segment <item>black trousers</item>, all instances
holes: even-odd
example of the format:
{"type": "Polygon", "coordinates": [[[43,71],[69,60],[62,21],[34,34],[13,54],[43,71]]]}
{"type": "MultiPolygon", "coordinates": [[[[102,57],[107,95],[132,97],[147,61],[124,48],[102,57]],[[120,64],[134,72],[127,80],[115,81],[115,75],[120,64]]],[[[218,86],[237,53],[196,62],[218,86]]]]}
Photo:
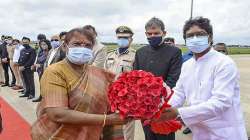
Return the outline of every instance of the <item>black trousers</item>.
{"type": "Polygon", "coordinates": [[[9,68],[10,68],[12,76],[12,83],[10,84],[15,85],[16,81],[15,75],[14,74],[10,66],[9,62],[7,63],[3,63],[2,61],[2,65],[4,72],[5,80],[5,84],[9,85],[9,68]]]}
{"type": "Polygon", "coordinates": [[[25,85],[26,85],[25,94],[25,95],[30,96],[30,95],[35,96],[35,91],[34,76],[34,72],[29,68],[25,68],[22,72],[25,85]]]}
{"type": "Polygon", "coordinates": [[[156,134],[151,130],[149,125],[145,126],[143,128],[145,135],[145,140],[175,140],[175,133],[171,133],[168,135],[156,134]]]}

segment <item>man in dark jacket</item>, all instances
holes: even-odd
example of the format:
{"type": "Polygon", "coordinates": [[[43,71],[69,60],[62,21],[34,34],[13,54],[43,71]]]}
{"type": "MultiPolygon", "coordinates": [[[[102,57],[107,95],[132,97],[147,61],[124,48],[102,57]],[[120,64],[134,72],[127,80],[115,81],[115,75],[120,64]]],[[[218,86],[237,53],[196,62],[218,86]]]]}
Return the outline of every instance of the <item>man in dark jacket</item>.
{"type": "MultiPolygon", "coordinates": [[[[169,87],[173,88],[175,85],[179,77],[181,71],[182,61],[182,54],[180,49],[176,47],[165,44],[163,40],[166,34],[164,24],[160,19],[156,18],[153,18],[147,22],[145,27],[146,31],[146,35],[149,43],[150,44],[146,46],[141,48],[136,52],[134,65],[134,69],[147,71],[152,73],[156,76],[162,76],[164,80],[164,81],[169,87]]],[[[150,128],[150,126],[144,126],[144,128],[145,136],[146,140],[174,140],[175,138],[174,132],[168,135],[155,134],[150,128]]]]}
{"type": "Polygon", "coordinates": [[[5,41],[1,44],[0,48],[1,56],[0,54],[2,66],[4,71],[5,83],[5,84],[1,86],[3,87],[7,86],[11,87],[16,85],[15,84],[16,80],[13,72],[10,66],[10,60],[9,55],[7,50],[7,46],[11,45],[12,41],[12,37],[11,36],[7,36],[6,38],[5,36],[5,41]],[[12,76],[12,82],[10,86],[9,84],[9,68],[10,68],[12,76]]]}
{"type": "Polygon", "coordinates": [[[28,99],[33,99],[35,97],[35,93],[34,76],[34,71],[31,70],[31,67],[34,63],[36,58],[36,54],[35,49],[34,49],[29,45],[30,43],[30,39],[26,37],[23,37],[22,40],[22,44],[23,42],[24,49],[22,49],[20,53],[20,57],[18,61],[19,67],[20,65],[20,69],[22,72],[23,78],[26,86],[26,90],[24,94],[25,95],[19,96],[22,97],[28,97],[28,99]]]}

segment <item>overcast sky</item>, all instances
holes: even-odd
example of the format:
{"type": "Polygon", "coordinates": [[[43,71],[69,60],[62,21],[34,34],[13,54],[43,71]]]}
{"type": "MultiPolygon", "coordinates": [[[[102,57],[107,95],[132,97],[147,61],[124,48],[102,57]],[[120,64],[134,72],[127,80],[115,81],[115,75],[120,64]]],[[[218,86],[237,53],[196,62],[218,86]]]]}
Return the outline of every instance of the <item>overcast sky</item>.
{"type": "MultiPolygon", "coordinates": [[[[12,35],[17,38],[24,36],[28,36],[35,40],[38,33],[44,33],[49,37],[62,31],[66,31],[76,27],[80,27],[87,24],[91,24],[95,26],[98,32],[100,41],[115,41],[115,29],[121,25],[126,25],[132,28],[135,34],[134,38],[134,42],[139,43],[145,43],[146,41],[144,25],[151,17],[157,17],[163,20],[164,22],[169,36],[174,37],[179,44],[183,43],[182,30],[184,23],[190,16],[190,0],[4,0],[6,1],[1,0],[0,5],[0,34],[12,35]]],[[[194,0],[194,16],[202,16],[210,19],[214,29],[214,42],[224,42],[228,44],[245,44],[250,45],[250,0],[194,0]]]]}

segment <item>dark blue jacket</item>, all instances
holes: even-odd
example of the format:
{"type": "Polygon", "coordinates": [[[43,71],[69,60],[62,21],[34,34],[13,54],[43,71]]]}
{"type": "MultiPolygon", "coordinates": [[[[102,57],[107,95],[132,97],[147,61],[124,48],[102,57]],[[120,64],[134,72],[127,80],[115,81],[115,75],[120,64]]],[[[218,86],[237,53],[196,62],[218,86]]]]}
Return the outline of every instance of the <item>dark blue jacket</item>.
{"type": "Polygon", "coordinates": [[[26,69],[32,68],[31,67],[34,63],[36,59],[36,53],[35,49],[29,46],[21,50],[20,55],[20,59],[19,57],[18,63],[20,66],[24,66],[25,70],[26,69]]]}

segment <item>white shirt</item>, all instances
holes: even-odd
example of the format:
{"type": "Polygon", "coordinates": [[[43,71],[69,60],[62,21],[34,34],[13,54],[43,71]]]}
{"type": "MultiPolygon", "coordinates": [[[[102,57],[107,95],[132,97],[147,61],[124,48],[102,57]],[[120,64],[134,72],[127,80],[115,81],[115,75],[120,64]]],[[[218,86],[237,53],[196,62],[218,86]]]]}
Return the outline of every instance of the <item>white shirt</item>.
{"type": "Polygon", "coordinates": [[[247,136],[242,112],[240,105],[239,73],[235,64],[232,59],[212,49],[209,52],[197,60],[197,61],[193,58],[184,63],[182,69],[180,77],[174,89],[175,92],[173,96],[170,101],[170,103],[173,107],[177,107],[180,115],[184,123],[192,130],[193,136],[193,140],[247,140],[247,136]],[[187,102],[188,107],[182,107],[185,101],[187,102]]]}
{"type": "Polygon", "coordinates": [[[14,64],[15,63],[19,63],[18,62],[20,55],[21,50],[25,47],[21,45],[17,45],[14,50],[13,59],[14,64]]]}
{"type": "Polygon", "coordinates": [[[59,47],[57,48],[56,48],[52,50],[48,60],[48,65],[50,65],[59,47]]]}

